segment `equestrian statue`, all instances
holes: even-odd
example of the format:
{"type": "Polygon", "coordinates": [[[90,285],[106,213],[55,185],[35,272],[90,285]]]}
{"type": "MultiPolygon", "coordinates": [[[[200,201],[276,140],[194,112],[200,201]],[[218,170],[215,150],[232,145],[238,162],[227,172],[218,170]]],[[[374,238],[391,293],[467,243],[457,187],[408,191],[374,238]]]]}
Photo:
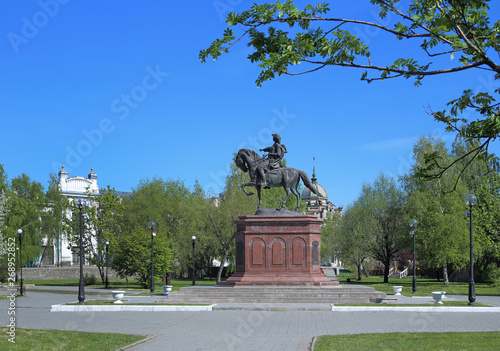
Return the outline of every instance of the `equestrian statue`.
{"type": "Polygon", "coordinates": [[[281,137],[277,134],[272,134],[274,143],[272,146],[260,150],[268,153],[266,157],[262,157],[256,152],[249,149],[240,149],[237,154],[234,160],[236,166],[244,172],[248,172],[252,181],[240,185],[247,196],[254,195],[244,188],[248,186],[253,186],[257,191],[259,201],[258,210],[262,208],[261,193],[261,187],[268,189],[274,187],[283,187],[286,193],[286,195],[278,211],[285,208],[285,204],[292,193],[296,196],[297,202],[297,206],[295,211],[299,212],[300,204],[300,195],[298,189],[298,184],[301,179],[306,187],[310,189],[314,194],[319,195],[318,191],[308,176],[304,171],[299,170],[282,166],[281,161],[287,151],[285,146],[281,144],[281,137]]]}

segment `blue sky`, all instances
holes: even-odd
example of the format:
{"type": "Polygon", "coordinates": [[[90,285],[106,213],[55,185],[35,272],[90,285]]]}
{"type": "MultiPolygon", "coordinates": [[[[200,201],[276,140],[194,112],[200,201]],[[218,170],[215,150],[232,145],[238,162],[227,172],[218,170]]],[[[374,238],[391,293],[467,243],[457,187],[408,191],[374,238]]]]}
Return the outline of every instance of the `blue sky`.
{"type": "MultiPolygon", "coordinates": [[[[347,205],[356,198],[364,182],[371,182],[382,172],[397,176],[409,170],[413,141],[424,134],[453,138],[425,112],[429,109],[443,110],[446,102],[456,97],[467,87],[492,92],[499,85],[487,71],[473,71],[454,75],[425,78],[422,87],[416,88],[411,80],[400,79],[368,84],[359,80],[362,71],[335,68],[297,77],[282,77],[266,83],[259,89],[255,83],[259,69],[245,58],[249,52],[245,45],[239,45],[216,62],[199,63],[198,54],[226,29],[223,17],[228,10],[241,12],[254,2],[245,0],[149,1],[42,0],[38,1],[10,1],[0,3],[0,78],[2,82],[0,101],[2,128],[0,159],[10,179],[23,173],[46,185],[50,173],[57,173],[64,164],[70,176],[86,176],[94,167],[100,187],[110,185],[117,190],[128,191],[137,186],[140,180],[156,176],[183,180],[190,188],[197,179],[208,192],[219,193],[234,152],[243,147],[256,150],[272,144],[271,133],[278,132],[287,148],[288,166],[311,172],[316,157],[316,176],[335,205],[347,205]]],[[[386,63],[389,58],[416,55],[410,42],[394,42],[380,32],[354,27],[353,32],[365,39],[374,52],[373,63],[386,63]]],[[[369,1],[346,2],[331,0],[332,15],[377,21],[376,13],[369,1]]],[[[496,8],[490,15],[497,21],[499,12],[496,8]]],[[[389,16],[386,24],[396,21],[389,16]]]]}

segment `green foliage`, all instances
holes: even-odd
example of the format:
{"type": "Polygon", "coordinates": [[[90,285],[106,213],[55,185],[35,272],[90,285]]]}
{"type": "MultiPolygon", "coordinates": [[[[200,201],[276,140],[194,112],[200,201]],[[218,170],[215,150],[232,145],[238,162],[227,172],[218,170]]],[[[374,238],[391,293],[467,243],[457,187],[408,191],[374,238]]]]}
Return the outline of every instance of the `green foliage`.
{"type": "Polygon", "coordinates": [[[460,178],[456,184],[457,192],[445,192],[454,186],[456,176],[453,172],[457,170],[450,169],[439,179],[422,180],[418,175],[418,170],[425,162],[427,154],[432,153],[446,162],[452,159],[451,153],[447,150],[443,141],[432,137],[422,137],[416,142],[413,150],[415,163],[409,173],[400,178],[402,183],[409,195],[408,208],[406,220],[414,219],[418,220],[418,226],[415,230],[418,259],[421,266],[430,267],[438,269],[445,267],[445,272],[448,265],[454,269],[464,268],[468,263],[468,231],[463,215],[465,211],[462,200],[468,191],[460,178]]]}
{"type": "Polygon", "coordinates": [[[44,221],[47,216],[44,210],[47,206],[43,187],[40,182],[32,181],[25,173],[20,176],[16,177],[8,184],[7,193],[8,200],[7,205],[9,209],[8,215],[4,217],[5,230],[4,237],[17,237],[17,230],[22,228],[22,254],[21,261],[23,265],[27,265],[29,261],[33,261],[41,255],[41,243],[44,235],[42,232],[44,221]]]}
{"type": "Polygon", "coordinates": [[[234,221],[238,219],[238,216],[253,215],[257,207],[256,196],[246,196],[241,188],[241,184],[245,183],[249,181],[248,175],[244,173],[233,164],[231,167],[231,174],[227,177],[224,191],[219,198],[207,201],[204,209],[203,214],[207,223],[207,229],[208,237],[212,244],[210,246],[215,258],[222,260],[217,277],[217,283],[221,280],[222,269],[225,263],[229,261],[234,266],[235,259],[234,246],[235,225],[234,221]]]}
{"type": "MultiPolygon", "coordinates": [[[[231,29],[227,28],[222,38],[216,40],[206,49],[200,51],[199,58],[204,63],[209,56],[215,60],[239,42],[245,40],[252,51],[247,58],[253,63],[257,63],[261,70],[255,82],[258,86],[281,75],[298,75],[336,66],[353,68],[362,70],[361,79],[370,82],[400,77],[413,78],[416,86],[420,86],[425,77],[476,69],[494,73],[496,80],[500,79],[500,65],[498,60],[500,49],[500,21],[492,22],[490,18],[489,0],[464,1],[460,0],[413,0],[406,2],[398,0],[370,0],[372,4],[378,7],[379,17],[383,19],[390,16],[398,21],[393,28],[383,25],[387,20],[371,22],[339,15],[328,17],[324,16],[330,11],[329,4],[308,5],[301,11],[292,0],[283,2],[277,1],[253,6],[240,14],[230,13],[227,18],[227,25],[243,27],[244,31],[238,38],[231,29]],[[372,50],[360,39],[349,31],[360,27],[381,30],[386,36],[410,41],[420,52],[418,59],[413,57],[399,57],[387,60],[385,51],[372,50]]],[[[448,131],[455,132],[462,137],[482,141],[475,151],[487,151],[490,142],[496,139],[500,132],[500,105],[496,101],[499,88],[493,94],[483,91],[466,89],[461,96],[449,102],[450,111],[430,111],[436,120],[445,123],[448,131]],[[478,120],[470,121],[461,116],[468,113],[478,120]]],[[[434,161],[425,173],[431,177],[441,177],[442,171],[433,167],[434,161]]]]}
{"type": "Polygon", "coordinates": [[[65,226],[66,215],[70,205],[68,200],[61,192],[58,186],[59,180],[55,174],[50,174],[49,185],[46,193],[47,207],[44,211],[45,216],[44,217],[44,235],[47,241],[47,245],[53,245],[60,246],[63,240],[66,235],[65,226]]]}
{"type": "Polygon", "coordinates": [[[192,263],[192,243],[191,236],[203,237],[204,224],[199,215],[203,194],[201,187],[195,184],[195,189],[192,194],[182,181],[166,180],[159,178],[154,178],[141,181],[130,196],[123,199],[123,203],[125,207],[122,232],[128,234],[142,231],[150,221],[154,221],[157,225],[156,231],[165,235],[175,254],[176,264],[169,266],[175,274],[189,271],[192,263]]]}
{"type": "Polygon", "coordinates": [[[9,274],[8,267],[9,267],[8,263],[8,259],[7,255],[0,255],[0,282],[5,283],[7,280],[9,276],[9,274]]]}
{"type": "MultiPolygon", "coordinates": [[[[458,139],[453,145],[453,153],[458,157],[465,155],[467,156],[461,158],[460,162],[468,165],[462,176],[469,193],[475,194],[478,199],[478,203],[473,209],[474,256],[477,270],[480,274],[490,263],[494,263],[500,267],[500,175],[499,171],[500,167],[500,160],[496,157],[491,155],[487,155],[483,152],[477,158],[467,154],[476,148],[478,142],[474,141],[465,141],[458,139]]],[[[461,200],[463,210],[468,210],[463,196],[461,200]]]]}
{"type": "MultiPolygon", "coordinates": [[[[138,229],[131,233],[122,233],[110,249],[110,254],[112,255],[111,266],[121,277],[136,277],[141,285],[145,288],[149,286],[151,275],[151,267],[152,233],[146,226],[143,230],[138,229]]],[[[168,238],[167,233],[159,228],[154,231],[158,234],[153,238],[154,272],[154,277],[163,277],[167,271],[171,270],[173,258],[172,240],[168,238]]]]}
{"type": "Polygon", "coordinates": [[[378,222],[371,214],[368,208],[361,206],[360,202],[356,202],[351,206],[347,207],[342,217],[338,214],[331,215],[324,221],[322,231],[322,254],[329,252],[330,256],[337,257],[343,264],[343,266],[353,266],[357,271],[357,279],[361,281],[362,277],[361,272],[366,261],[371,255],[371,250],[373,246],[373,233],[377,230],[378,222]]]}
{"type": "Polygon", "coordinates": [[[371,184],[364,184],[359,198],[360,204],[366,208],[370,214],[378,223],[373,232],[372,257],[384,264],[384,281],[387,281],[388,277],[390,264],[395,261],[402,249],[407,246],[406,231],[407,228],[404,220],[406,201],[406,195],[402,189],[397,185],[394,179],[382,174],[371,184]]]}
{"type": "Polygon", "coordinates": [[[486,266],[483,272],[483,278],[485,282],[491,284],[495,286],[500,286],[500,268],[497,263],[493,262],[489,262],[486,266]]]}
{"type": "Polygon", "coordinates": [[[442,140],[431,138],[420,138],[414,148],[415,166],[401,179],[410,196],[408,209],[410,217],[416,218],[419,222],[417,230],[417,249],[419,261],[428,267],[445,268],[449,265],[453,269],[466,268],[469,264],[469,218],[464,218],[464,212],[470,210],[463,200],[468,193],[474,193],[478,198],[478,203],[473,209],[474,257],[476,268],[480,276],[490,263],[498,266],[500,262],[500,196],[500,185],[499,162],[497,158],[482,151],[475,155],[479,142],[458,137],[453,144],[451,152],[447,150],[442,140]],[[439,179],[421,179],[420,168],[429,161],[429,154],[435,159],[445,163],[450,163],[455,159],[453,166],[448,168],[439,179]]]}
{"type": "Polygon", "coordinates": [[[73,199],[68,207],[73,215],[69,217],[63,216],[65,223],[65,228],[69,234],[70,241],[76,246],[79,246],[80,230],[80,221],[82,221],[83,241],[83,245],[84,255],[90,263],[96,265],[100,273],[101,280],[104,282],[104,268],[106,264],[106,242],[113,246],[116,240],[116,237],[121,230],[121,225],[124,209],[121,198],[115,192],[115,190],[108,185],[107,189],[102,188],[99,195],[91,193],[88,188],[85,194],[86,205],[82,207],[80,218],[79,199],[73,199]]]}
{"type": "Polygon", "coordinates": [[[83,276],[85,286],[94,285],[96,284],[97,278],[93,274],[89,276],[88,274],[85,274],[84,278],[83,276]]]}
{"type": "Polygon", "coordinates": [[[5,232],[4,220],[6,215],[9,211],[7,200],[7,197],[4,190],[0,188],[0,257],[1,259],[6,252],[6,243],[4,240],[4,230],[5,232]]]}

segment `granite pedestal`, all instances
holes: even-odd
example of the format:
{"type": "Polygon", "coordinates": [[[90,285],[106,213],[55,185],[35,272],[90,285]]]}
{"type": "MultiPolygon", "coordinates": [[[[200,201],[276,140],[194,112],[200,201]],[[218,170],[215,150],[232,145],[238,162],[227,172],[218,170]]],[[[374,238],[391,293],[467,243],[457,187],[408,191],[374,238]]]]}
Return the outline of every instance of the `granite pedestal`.
{"type": "Polygon", "coordinates": [[[332,281],[323,275],[320,268],[320,247],[321,237],[320,226],[322,222],[314,216],[298,215],[285,215],[281,216],[263,215],[241,216],[236,222],[236,232],[235,236],[236,248],[236,272],[224,282],[218,284],[222,286],[278,285],[299,286],[330,286],[339,285],[338,281],[332,281]]]}

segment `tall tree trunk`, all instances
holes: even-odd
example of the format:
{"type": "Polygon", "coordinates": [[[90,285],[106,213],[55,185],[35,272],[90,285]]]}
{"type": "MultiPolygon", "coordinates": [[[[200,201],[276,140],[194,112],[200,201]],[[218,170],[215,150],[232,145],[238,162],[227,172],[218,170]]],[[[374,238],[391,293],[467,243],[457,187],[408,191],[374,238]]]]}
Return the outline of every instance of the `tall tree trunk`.
{"type": "Polygon", "coordinates": [[[104,271],[104,267],[98,264],[95,266],[97,266],[100,277],[103,285],[105,285],[105,278],[104,271]]]}
{"type": "Polygon", "coordinates": [[[358,281],[361,281],[362,279],[361,266],[362,268],[361,264],[357,264],[358,277],[357,278],[358,281]]]}
{"type": "Polygon", "coordinates": [[[389,272],[390,268],[390,263],[384,263],[384,283],[388,283],[389,272]]]}
{"type": "Polygon", "coordinates": [[[449,285],[449,280],[447,266],[447,261],[445,258],[445,263],[443,265],[443,279],[444,285],[449,285]]]}
{"type": "Polygon", "coordinates": [[[224,266],[226,262],[229,250],[229,248],[225,248],[224,251],[223,256],[221,260],[220,266],[218,271],[217,276],[216,282],[219,283],[220,283],[221,279],[222,271],[223,273],[224,266]]]}

